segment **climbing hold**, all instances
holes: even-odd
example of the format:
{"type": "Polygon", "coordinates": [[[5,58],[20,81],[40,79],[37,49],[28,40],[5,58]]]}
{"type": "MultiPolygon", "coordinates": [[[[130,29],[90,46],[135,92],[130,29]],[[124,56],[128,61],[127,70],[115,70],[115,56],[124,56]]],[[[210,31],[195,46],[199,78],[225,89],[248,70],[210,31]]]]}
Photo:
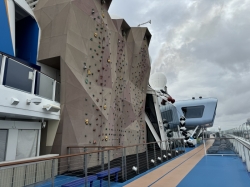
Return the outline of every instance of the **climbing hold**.
{"type": "Polygon", "coordinates": [[[91,75],[92,74],[89,68],[87,71],[88,76],[89,75],[91,75]]]}
{"type": "Polygon", "coordinates": [[[87,119],[85,119],[85,124],[88,125],[89,124],[89,120],[87,119]]]}
{"type": "Polygon", "coordinates": [[[109,63],[111,63],[111,60],[109,59],[106,61],[109,63]]]}
{"type": "Polygon", "coordinates": [[[107,108],[106,104],[105,106],[104,104],[103,109],[106,110],[107,108]]]}
{"type": "Polygon", "coordinates": [[[98,34],[96,33],[94,33],[94,37],[97,38],[98,34]]]}

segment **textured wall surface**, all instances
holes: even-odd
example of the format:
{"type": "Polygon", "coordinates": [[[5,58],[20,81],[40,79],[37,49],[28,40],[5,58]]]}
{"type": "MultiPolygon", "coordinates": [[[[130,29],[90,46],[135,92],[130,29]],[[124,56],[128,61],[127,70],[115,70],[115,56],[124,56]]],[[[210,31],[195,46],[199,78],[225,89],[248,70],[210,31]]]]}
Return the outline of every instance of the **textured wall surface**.
{"type": "MultiPolygon", "coordinates": [[[[116,146],[121,145],[131,145],[146,142],[146,127],[144,119],[144,113],[146,93],[150,70],[150,64],[148,50],[148,45],[152,36],[146,28],[130,28],[126,22],[122,19],[112,20],[108,12],[108,8],[111,2],[106,0],[107,4],[102,4],[100,0],[40,0],[34,11],[42,31],[40,47],[38,60],[43,61],[56,57],[60,57],[61,84],[61,118],[52,149],[52,153],[66,154],[67,146],[86,145],[116,146]]],[[[126,151],[130,154],[134,153],[134,149],[126,151]]],[[[145,150],[141,146],[140,151],[145,150]]],[[[55,63],[50,60],[49,63],[55,63]]]]}

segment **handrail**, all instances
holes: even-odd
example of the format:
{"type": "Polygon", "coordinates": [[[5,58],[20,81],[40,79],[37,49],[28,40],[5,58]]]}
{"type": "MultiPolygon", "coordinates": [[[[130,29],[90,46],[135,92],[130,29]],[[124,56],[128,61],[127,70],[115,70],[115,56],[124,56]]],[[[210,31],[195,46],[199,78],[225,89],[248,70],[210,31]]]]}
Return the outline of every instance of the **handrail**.
{"type": "MultiPolygon", "coordinates": [[[[125,148],[136,146],[156,143],[158,142],[148,142],[150,143],[136,144],[138,145],[124,146],[102,146],[105,147],[111,147],[111,148],[100,150],[87,152],[81,153],[71,154],[59,156],[45,158],[41,158],[32,160],[19,161],[8,163],[0,163],[0,168],[3,167],[5,167],[17,165],[26,164],[38,162],[50,160],[57,159],[70,158],[68,157],[80,156],[89,154],[100,153],[102,152],[115,150],[125,148]]],[[[85,148],[82,146],[78,146],[80,147],[74,146],[70,146],[67,148],[77,148],[81,147],[85,148]]],[[[185,139],[183,138],[178,138],[174,139],[168,139],[171,140],[176,140],[185,139]]],[[[90,146],[88,147],[94,148],[98,148],[98,146],[90,146]]],[[[161,140],[160,142],[162,142],[161,140]]]]}
{"type": "Polygon", "coordinates": [[[46,74],[40,71],[40,68],[37,67],[42,67],[35,64],[30,63],[26,61],[12,56],[7,54],[0,51],[0,53],[2,56],[6,56],[7,58],[11,59],[16,62],[28,67],[29,68],[30,68],[37,71],[38,72],[46,76],[59,83],[60,83],[60,82],[46,74]]]}

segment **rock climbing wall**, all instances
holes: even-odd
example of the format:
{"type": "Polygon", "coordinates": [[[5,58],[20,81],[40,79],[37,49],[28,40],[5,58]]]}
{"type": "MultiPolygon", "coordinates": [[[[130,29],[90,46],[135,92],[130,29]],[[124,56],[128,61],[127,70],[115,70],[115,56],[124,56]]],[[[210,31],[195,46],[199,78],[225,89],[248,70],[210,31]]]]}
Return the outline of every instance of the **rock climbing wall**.
{"type": "MultiPolygon", "coordinates": [[[[60,57],[61,84],[61,120],[57,131],[52,150],[52,153],[66,154],[68,146],[86,145],[115,146],[123,146],[144,143],[146,140],[146,125],[144,119],[144,111],[147,87],[150,71],[150,64],[148,51],[148,47],[151,37],[147,28],[133,28],[129,27],[125,20],[121,19],[112,20],[108,13],[108,9],[111,1],[91,0],[40,0],[34,11],[42,31],[39,53],[39,60],[53,59],[55,57],[60,57]]],[[[127,154],[135,154],[135,149],[128,149],[127,154]]],[[[145,147],[141,146],[139,152],[144,151],[145,147]]]]}

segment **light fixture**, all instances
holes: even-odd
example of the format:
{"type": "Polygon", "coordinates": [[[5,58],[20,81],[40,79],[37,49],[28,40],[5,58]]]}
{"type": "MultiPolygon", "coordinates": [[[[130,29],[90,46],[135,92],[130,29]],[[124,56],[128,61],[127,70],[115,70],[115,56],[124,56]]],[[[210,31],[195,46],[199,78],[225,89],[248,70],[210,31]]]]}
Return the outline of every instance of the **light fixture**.
{"type": "Polygon", "coordinates": [[[161,161],[161,157],[156,158],[160,161],[161,161]]]}
{"type": "Polygon", "coordinates": [[[171,157],[172,156],[169,152],[168,155],[169,156],[171,157]]]}
{"type": "Polygon", "coordinates": [[[166,159],[168,157],[166,155],[162,155],[164,156],[162,157],[166,159]]]}
{"type": "Polygon", "coordinates": [[[38,98],[35,98],[31,99],[27,99],[27,103],[26,101],[27,105],[30,105],[30,103],[35,103],[33,104],[39,105],[42,101],[42,99],[38,98]]]}
{"type": "Polygon", "coordinates": [[[132,169],[133,171],[137,172],[137,167],[133,166],[132,169]]]}
{"type": "Polygon", "coordinates": [[[43,129],[46,128],[46,122],[42,122],[42,127],[43,129]]]}
{"type": "Polygon", "coordinates": [[[11,105],[17,105],[19,102],[20,101],[16,98],[11,98],[11,105]]]}
{"type": "Polygon", "coordinates": [[[49,104],[45,105],[44,104],[43,109],[44,109],[50,112],[56,112],[60,111],[60,107],[55,105],[49,104]]]}
{"type": "Polygon", "coordinates": [[[155,163],[156,162],[152,159],[151,158],[151,163],[155,163]]]}

